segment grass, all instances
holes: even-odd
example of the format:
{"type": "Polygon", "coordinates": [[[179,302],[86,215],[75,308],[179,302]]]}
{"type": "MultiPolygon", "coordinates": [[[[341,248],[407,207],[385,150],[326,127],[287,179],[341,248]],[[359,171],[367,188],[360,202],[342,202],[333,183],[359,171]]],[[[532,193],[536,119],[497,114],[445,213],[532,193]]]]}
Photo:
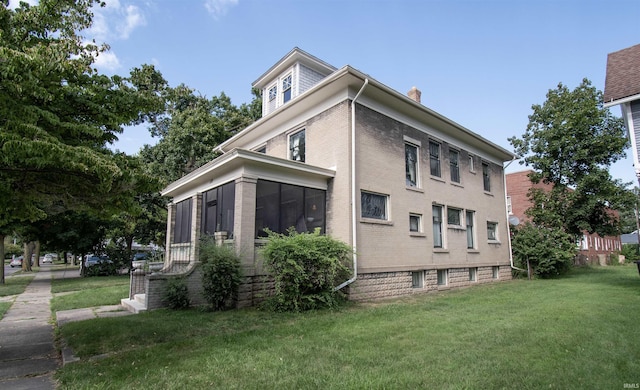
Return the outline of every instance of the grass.
{"type": "Polygon", "coordinates": [[[51,308],[52,312],[82,308],[119,304],[122,298],[128,297],[129,291],[129,278],[127,274],[120,276],[54,279],[52,280],[52,294],[67,293],[55,296],[51,301],[51,308]]]}
{"type": "Polygon", "coordinates": [[[0,286],[0,297],[7,296],[16,295],[20,294],[25,291],[26,287],[33,279],[35,275],[31,274],[32,275],[19,276],[15,276],[5,277],[5,284],[0,286]]]}
{"type": "Polygon", "coordinates": [[[250,309],[211,314],[199,310],[175,311],[160,310],[134,316],[98,319],[67,324],[61,328],[61,334],[83,360],[60,369],[56,376],[63,388],[268,388],[303,389],[436,388],[440,389],[553,388],[617,388],[640,382],[640,338],[636,332],[640,323],[640,278],[634,265],[576,270],[568,277],[553,280],[517,281],[481,285],[466,289],[420,295],[393,301],[352,305],[340,310],[292,314],[277,314],[250,309]],[[108,358],[97,360],[87,358],[108,353],[108,358]]]}

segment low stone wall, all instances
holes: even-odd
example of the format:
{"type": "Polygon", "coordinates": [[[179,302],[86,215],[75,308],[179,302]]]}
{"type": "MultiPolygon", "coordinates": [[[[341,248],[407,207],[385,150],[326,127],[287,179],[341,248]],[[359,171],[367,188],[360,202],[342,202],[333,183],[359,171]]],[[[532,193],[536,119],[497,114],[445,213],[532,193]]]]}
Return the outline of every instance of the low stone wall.
{"type": "MultiPolygon", "coordinates": [[[[363,301],[405,296],[411,294],[465,287],[476,284],[507,280],[511,280],[511,270],[509,266],[475,267],[475,281],[471,281],[469,268],[456,268],[446,269],[447,284],[438,286],[438,271],[434,269],[417,271],[422,274],[422,284],[418,287],[413,287],[413,272],[406,271],[370,273],[359,274],[357,280],[348,287],[349,300],[363,301]]],[[[154,274],[146,276],[147,309],[151,310],[164,307],[163,297],[167,282],[171,278],[182,277],[186,279],[192,306],[206,305],[202,290],[202,274],[201,269],[197,263],[184,275],[166,274],[154,274]]],[[[236,306],[240,308],[255,306],[273,294],[274,288],[274,283],[271,277],[265,275],[244,277],[244,282],[240,287],[236,306]]]]}
{"type": "Polygon", "coordinates": [[[359,274],[357,279],[350,287],[349,296],[350,300],[361,301],[406,296],[411,294],[465,287],[481,283],[485,283],[512,279],[510,266],[489,266],[487,267],[475,267],[475,280],[470,280],[470,268],[452,268],[446,270],[446,284],[438,285],[438,270],[433,269],[427,270],[396,272],[386,272],[359,274]],[[414,272],[420,273],[420,284],[414,287],[414,272]]]}

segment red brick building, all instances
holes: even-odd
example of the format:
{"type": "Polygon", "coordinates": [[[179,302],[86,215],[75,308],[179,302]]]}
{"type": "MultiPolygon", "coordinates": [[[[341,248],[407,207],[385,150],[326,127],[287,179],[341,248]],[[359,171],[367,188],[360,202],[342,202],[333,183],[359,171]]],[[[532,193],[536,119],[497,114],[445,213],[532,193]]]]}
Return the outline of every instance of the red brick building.
{"type": "MultiPolygon", "coordinates": [[[[526,215],[526,210],[533,205],[528,196],[528,192],[532,187],[541,188],[550,188],[550,185],[541,183],[533,184],[530,180],[528,176],[532,171],[529,170],[506,174],[507,206],[510,219],[511,221],[513,216],[517,217],[520,223],[523,223],[530,219],[526,215]]],[[[605,264],[612,253],[620,252],[622,245],[620,236],[608,236],[602,237],[597,234],[590,234],[585,231],[579,242],[576,243],[580,251],[575,263],[582,264],[588,263],[597,264],[605,264]]]]}

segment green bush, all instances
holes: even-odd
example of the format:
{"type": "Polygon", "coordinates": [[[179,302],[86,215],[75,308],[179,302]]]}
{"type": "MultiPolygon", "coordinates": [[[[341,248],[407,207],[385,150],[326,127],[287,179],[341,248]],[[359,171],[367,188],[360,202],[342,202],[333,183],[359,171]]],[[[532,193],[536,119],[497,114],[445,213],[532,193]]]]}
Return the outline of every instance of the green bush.
{"type": "Polygon", "coordinates": [[[639,248],[639,244],[623,244],[622,248],[620,253],[625,256],[625,262],[629,263],[635,261],[640,260],[639,248]]]}
{"type": "Polygon", "coordinates": [[[334,291],[334,287],[348,278],[350,274],[348,266],[353,250],[347,245],[328,236],[320,235],[319,230],[312,233],[298,233],[294,230],[290,230],[286,235],[268,231],[268,241],[263,251],[266,267],[275,280],[275,294],[266,303],[272,309],[278,311],[300,311],[338,306],[346,299],[340,291],[334,291]]]}
{"type": "Polygon", "coordinates": [[[166,288],[164,295],[164,301],[170,308],[176,310],[189,308],[190,302],[187,284],[184,278],[178,277],[180,278],[172,278],[168,280],[166,288]]]}
{"type": "Polygon", "coordinates": [[[540,227],[527,223],[520,226],[513,231],[512,248],[514,261],[518,267],[527,269],[527,263],[530,264],[534,275],[544,278],[559,275],[568,271],[571,267],[576,254],[577,249],[574,241],[571,236],[560,229],[540,227]]]}
{"type": "Polygon", "coordinates": [[[86,271],[85,276],[87,277],[102,276],[108,276],[117,275],[118,271],[118,266],[114,263],[104,261],[106,262],[100,262],[89,267],[86,267],[86,271]]]}
{"type": "Polygon", "coordinates": [[[237,298],[239,286],[242,282],[242,276],[240,258],[232,248],[224,245],[220,246],[216,245],[215,240],[211,237],[206,237],[201,240],[199,250],[199,258],[202,263],[203,278],[202,279],[205,300],[210,304],[213,310],[222,310],[230,308],[234,305],[237,298]]]}

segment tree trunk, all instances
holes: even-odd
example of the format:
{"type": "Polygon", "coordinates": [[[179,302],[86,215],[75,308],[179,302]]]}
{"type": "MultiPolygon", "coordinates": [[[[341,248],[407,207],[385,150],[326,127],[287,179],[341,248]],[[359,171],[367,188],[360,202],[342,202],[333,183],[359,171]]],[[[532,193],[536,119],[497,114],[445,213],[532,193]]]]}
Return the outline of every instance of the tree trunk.
{"type": "Polygon", "coordinates": [[[29,243],[24,243],[24,251],[22,265],[22,270],[26,272],[30,272],[32,271],[31,262],[31,258],[34,251],[35,246],[34,242],[27,242],[29,243]]]}
{"type": "Polygon", "coordinates": [[[35,257],[34,265],[38,267],[40,266],[40,244],[39,240],[37,241],[35,241],[35,247],[34,251],[35,257]]]}
{"type": "Polygon", "coordinates": [[[0,233],[0,258],[2,263],[2,267],[0,269],[0,284],[4,285],[5,283],[5,273],[4,271],[5,267],[5,260],[4,262],[5,256],[5,248],[4,243],[5,235],[0,233]]]}

